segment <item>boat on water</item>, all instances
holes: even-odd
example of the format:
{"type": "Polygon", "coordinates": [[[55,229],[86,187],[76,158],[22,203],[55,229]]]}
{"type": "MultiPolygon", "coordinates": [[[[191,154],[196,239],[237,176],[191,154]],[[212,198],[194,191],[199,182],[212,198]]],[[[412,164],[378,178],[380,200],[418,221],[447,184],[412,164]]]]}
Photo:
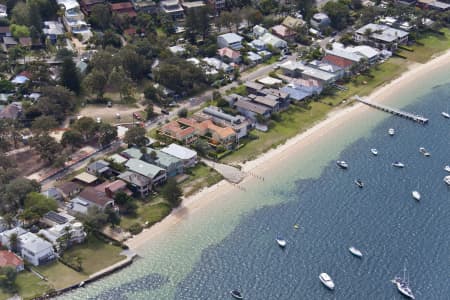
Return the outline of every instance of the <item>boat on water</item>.
{"type": "Polygon", "coordinates": [[[321,273],[319,276],[320,281],[328,288],[331,290],[334,290],[335,286],[334,282],[333,281],[330,276],[326,273],[321,273]]]}
{"type": "Polygon", "coordinates": [[[282,248],[284,248],[287,244],[286,240],[282,239],[284,238],[278,237],[276,239],[277,244],[282,248]]]}
{"type": "Polygon", "coordinates": [[[364,183],[359,179],[354,180],[355,184],[360,188],[363,188],[364,187],[364,183]]]}
{"type": "Polygon", "coordinates": [[[445,111],[441,112],[441,115],[445,118],[449,119],[450,118],[450,114],[447,112],[443,112],[445,111]]]}
{"type": "Polygon", "coordinates": [[[229,292],[231,293],[229,294],[231,294],[233,298],[238,299],[244,299],[241,293],[237,290],[233,290],[229,292]]]}
{"type": "Polygon", "coordinates": [[[376,156],[377,154],[378,156],[378,150],[376,148],[372,148],[371,151],[372,154],[376,156]]]}
{"type": "Polygon", "coordinates": [[[350,253],[357,257],[362,258],[363,255],[361,251],[356,248],[352,246],[352,247],[349,248],[350,253]]]}
{"type": "Polygon", "coordinates": [[[450,186],[450,174],[449,176],[445,176],[444,178],[444,182],[448,185],[450,186]]]}
{"type": "Polygon", "coordinates": [[[419,150],[419,152],[423,154],[423,155],[427,157],[431,156],[431,153],[427,151],[424,147],[420,147],[419,150]]]}
{"type": "Polygon", "coordinates": [[[397,162],[392,163],[392,166],[399,168],[402,168],[406,166],[402,163],[397,161],[397,162]]]}
{"type": "Polygon", "coordinates": [[[444,168],[445,171],[450,172],[450,165],[446,165],[444,168]]]}
{"type": "Polygon", "coordinates": [[[396,133],[395,132],[394,128],[389,128],[388,133],[391,137],[392,136],[396,133]]]}
{"type": "Polygon", "coordinates": [[[412,190],[412,196],[415,200],[419,201],[421,199],[421,195],[418,191],[414,190],[413,192],[412,190]]]}
{"type": "Polygon", "coordinates": [[[348,167],[348,163],[344,161],[339,160],[337,161],[336,162],[336,163],[339,167],[343,169],[347,169],[348,167]]]}
{"type": "Polygon", "coordinates": [[[413,293],[411,288],[410,288],[408,280],[406,278],[406,267],[404,270],[404,274],[403,278],[398,276],[395,277],[391,282],[395,284],[399,292],[405,296],[411,299],[415,299],[415,297],[413,293]]]}

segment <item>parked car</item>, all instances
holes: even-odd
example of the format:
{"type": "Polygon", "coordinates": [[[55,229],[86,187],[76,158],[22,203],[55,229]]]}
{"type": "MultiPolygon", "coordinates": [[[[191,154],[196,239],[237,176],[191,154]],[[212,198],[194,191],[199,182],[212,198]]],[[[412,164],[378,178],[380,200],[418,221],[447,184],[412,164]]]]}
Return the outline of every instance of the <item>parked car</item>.
{"type": "Polygon", "coordinates": [[[142,118],[139,114],[135,112],[134,114],[133,112],[133,117],[138,120],[141,120],[142,118]]]}
{"type": "Polygon", "coordinates": [[[167,115],[169,115],[169,111],[165,110],[166,109],[161,109],[161,113],[167,115]]]}
{"type": "Polygon", "coordinates": [[[100,117],[96,117],[96,123],[101,123],[101,121],[102,121],[100,117]]]}

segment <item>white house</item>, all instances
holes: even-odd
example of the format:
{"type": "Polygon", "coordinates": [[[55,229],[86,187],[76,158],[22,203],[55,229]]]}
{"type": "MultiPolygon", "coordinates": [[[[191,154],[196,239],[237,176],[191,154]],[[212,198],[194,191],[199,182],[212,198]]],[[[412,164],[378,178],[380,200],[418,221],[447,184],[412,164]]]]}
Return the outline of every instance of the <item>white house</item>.
{"type": "Polygon", "coordinates": [[[393,28],[386,25],[370,23],[366,25],[355,31],[354,36],[354,40],[359,43],[370,42],[374,44],[377,48],[384,49],[392,50],[397,48],[399,44],[406,43],[408,40],[408,32],[398,29],[393,28]]]}
{"type": "Polygon", "coordinates": [[[194,167],[197,162],[197,152],[188,148],[181,146],[177,144],[170,144],[170,145],[161,149],[161,152],[163,152],[179,159],[182,160],[185,168],[194,167]]]}
{"type": "Polygon", "coordinates": [[[235,50],[239,50],[243,47],[242,44],[243,37],[234,33],[228,33],[217,36],[217,40],[218,48],[223,48],[227,47],[232,49],[235,50]]]}
{"type": "Polygon", "coordinates": [[[54,245],[59,252],[60,243],[64,236],[71,237],[67,241],[67,246],[82,243],[86,237],[86,233],[84,232],[82,223],[76,222],[72,224],[71,223],[59,224],[56,225],[47,229],[41,229],[38,234],[43,236],[54,245]]]}
{"type": "Polygon", "coordinates": [[[280,38],[270,33],[266,33],[259,37],[259,40],[263,42],[265,45],[269,45],[275,48],[282,49],[287,47],[287,42],[280,38]]]}
{"type": "Polygon", "coordinates": [[[310,21],[311,26],[316,29],[319,30],[324,29],[322,28],[328,27],[331,23],[331,21],[327,14],[323,13],[317,13],[315,14],[314,14],[310,21]]]}
{"type": "Polygon", "coordinates": [[[23,259],[27,261],[36,266],[40,265],[56,259],[56,256],[53,247],[51,243],[30,232],[27,232],[19,237],[19,241],[21,252],[23,259]]]}

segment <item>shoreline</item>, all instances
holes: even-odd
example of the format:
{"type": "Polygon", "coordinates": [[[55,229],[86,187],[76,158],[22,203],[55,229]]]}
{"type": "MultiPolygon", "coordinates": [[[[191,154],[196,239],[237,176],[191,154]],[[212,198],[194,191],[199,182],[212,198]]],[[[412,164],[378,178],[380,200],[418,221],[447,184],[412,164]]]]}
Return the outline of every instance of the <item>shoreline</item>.
{"type": "MultiPolygon", "coordinates": [[[[241,164],[241,170],[245,172],[253,172],[261,175],[269,169],[276,168],[279,163],[286,158],[313,144],[322,137],[325,133],[328,134],[343,124],[348,122],[360,114],[372,109],[361,103],[356,103],[352,105],[333,110],[321,121],[315,124],[305,131],[299,133],[282,144],[262,154],[255,159],[241,164]]],[[[147,229],[125,242],[125,243],[131,250],[136,252],[153,238],[164,233],[173,226],[179,223],[201,207],[207,206],[216,199],[222,196],[233,192],[234,186],[225,180],[223,180],[218,183],[210,187],[201,190],[197,193],[184,199],[180,207],[176,208],[165,218],[160,222],[147,229]]],[[[399,90],[403,90],[409,85],[437,69],[441,69],[450,66],[450,49],[433,58],[424,64],[416,63],[410,64],[407,70],[398,77],[374,89],[366,98],[376,103],[386,103],[399,90]]],[[[248,176],[238,185],[243,186],[251,180],[255,180],[250,176],[248,176]]]]}

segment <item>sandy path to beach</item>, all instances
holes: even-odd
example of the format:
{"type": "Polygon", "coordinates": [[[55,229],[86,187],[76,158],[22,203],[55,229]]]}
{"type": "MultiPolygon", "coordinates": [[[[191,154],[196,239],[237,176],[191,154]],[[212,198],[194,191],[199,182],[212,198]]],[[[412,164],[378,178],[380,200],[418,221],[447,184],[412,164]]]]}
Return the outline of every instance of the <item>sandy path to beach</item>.
{"type": "MultiPolygon", "coordinates": [[[[371,109],[366,106],[359,103],[352,106],[332,111],[326,119],[304,132],[290,139],[284,144],[274,149],[270,150],[256,159],[243,164],[242,169],[245,172],[252,172],[263,176],[264,172],[276,168],[281,161],[296,153],[300,153],[303,149],[320,140],[325,133],[329,134],[330,132],[346,123],[351,119],[371,109]]],[[[126,242],[130,249],[135,250],[143,246],[154,237],[164,233],[173,226],[175,226],[189,216],[195,214],[195,211],[210,204],[223,196],[234,192],[235,187],[225,181],[222,181],[217,184],[201,191],[194,195],[185,199],[180,207],[176,209],[167,217],[164,220],[139,234],[126,242]]],[[[397,93],[412,84],[416,84],[421,78],[425,78],[438,69],[446,68],[450,67],[450,50],[445,53],[433,59],[425,64],[416,64],[410,65],[409,70],[393,81],[382,86],[373,91],[368,98],[370,101],[381,103],[385,102],[397,93]]],[[[245,187],[247,182],[255,179],[248,177],[239,185],[245,187]]]]}

